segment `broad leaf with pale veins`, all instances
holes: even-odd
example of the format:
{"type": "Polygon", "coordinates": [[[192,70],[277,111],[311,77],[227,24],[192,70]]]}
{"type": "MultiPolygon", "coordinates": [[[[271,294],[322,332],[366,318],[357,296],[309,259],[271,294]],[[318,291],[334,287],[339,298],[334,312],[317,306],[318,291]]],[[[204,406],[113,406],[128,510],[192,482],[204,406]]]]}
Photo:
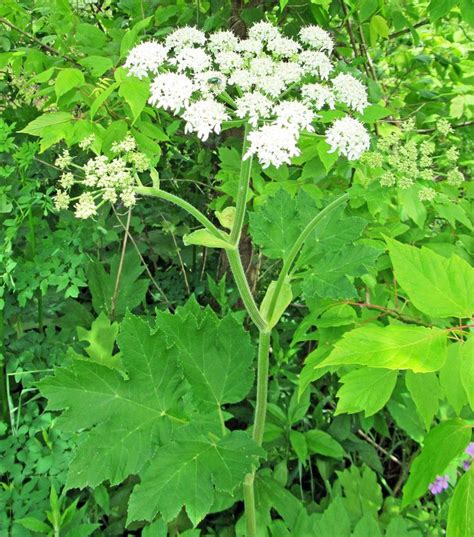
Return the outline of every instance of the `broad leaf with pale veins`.
{"type": "Polygon", "coordinates": [[[175,314],[159,313],[157,317],[157,328],[166,334],[168,345],[174,349],[186,378],[192,387],[194,398],[199,407],[206,411],[219,409],[222,404],[239,402],[247,395],[253,383],[253,373],[251,368],[255,352],[249,336],[238,321],[230,314],[221,319],[210,309],[201,310],[194,301],[189,301],[186,306],[179,308],[175,314]]]}
{"type": "Polygon", "coordinates": [[[391,325],[383,327],[375,325],[367,325],[346,333],[336,344],[334,349],[327,358],[315,366],[317,368],[329,366],[358,364],[376,368],[396,369],[410,369],[416,372],[427,372],[436,371],[442,367],[446,358],[446,332],[440,329],[408,325],[391,325]]]}
{"type": "Polygon", "coordinates": [[[449,317],[470,317],[474,311],[474,269],[463,259],[455,255],[448,258],[442,256],[425,247],[420,249],[412,246],[406,245],[392,239],[386,238],[395,276],[399,284],[407,294],[409,298],[418,309],[429,316],[442,318],[449,317]]]}
{"type": "Polygon", "coordinates": [[[82,438],[69,470],[67,484],[69,488],[95,486],[106,480],[110,480],[112,484],[118,484],[129,475],[140,471],[143,465],[153,454],[158,443],[160,427],[171,428],[173,423],[182,424],[183,417],[179,402],[183,392],[182,375],[173,352],[166,349],[165,337],[161,334],[150,335],[148,324],[134,316],[128,315],[121,325],[119,344],[129,379],[124,379],[120,372],[89,360],[76,360],[71,367],[57,369],[54,377],[47,378],[40,383],[41,393],[48,398],[49,409],[64,410],[60,423],[64,429],[71,431],[89,429],[81,434],[82,438]]]}
{"type": "Polygon", "coordinates": [[[250,471],[257,458],[265,453],[251,439],[249,435],[242,431],[233,431],[221,438],[199,434],[198,427],[191,426],[181,430],[178,434],[176,440],[164,446],[157,451],[156,456],[144,474],[140,483],[133,491],[129,505],[128,522],[139,520],[152,520],[158,511],[166,521],[170,521],[177,516],[183,506],[187,513],[194,525],[198,524],[210,510],[215,500],[216,490],[232,494],[242,482],[246,473],[250,471]]]}

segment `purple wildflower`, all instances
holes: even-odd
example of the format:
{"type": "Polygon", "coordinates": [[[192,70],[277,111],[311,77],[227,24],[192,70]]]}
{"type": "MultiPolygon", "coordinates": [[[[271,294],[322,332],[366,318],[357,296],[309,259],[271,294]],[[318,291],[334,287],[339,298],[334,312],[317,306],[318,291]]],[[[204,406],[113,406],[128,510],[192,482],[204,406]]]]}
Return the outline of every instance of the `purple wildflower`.
{"type": "Polygon", "coordinates": [[[465,453],[470,456],[474,458],[474,442],[470,442],[466,449],[465,448],[465,453]]]}
{"type": "Polygon", "coordinates": [[[439,494],[448,488],[449,486],[448,480],[449,476],[447,475],[443,475],[445,476],[437,476],[434,482],[430,484],[428,488],[433,495],[435,495],[439,494]]]}
{"type": "Polygon", "coordinates": [[[472,462],[471,459],[468,459],[463,462],[463,468],[466,472],[467,471],[470,469],[471,463],[472,462]]]}

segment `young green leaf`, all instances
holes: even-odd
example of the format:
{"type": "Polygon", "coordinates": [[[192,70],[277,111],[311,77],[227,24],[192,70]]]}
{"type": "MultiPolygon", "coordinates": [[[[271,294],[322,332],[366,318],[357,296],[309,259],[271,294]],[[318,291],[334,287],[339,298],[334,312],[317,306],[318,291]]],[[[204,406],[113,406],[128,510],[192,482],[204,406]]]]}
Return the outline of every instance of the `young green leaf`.
{"type": "Polygon", "coordinates": [[[460,372],[462,385],[463,385],[465,390],[470,407],[474,412],[474,337],[471,335],[462,345],[460,356],[461,362],[460,372]]]}
{"type": "MultiPolygon", "coordinates": [[[[462,369],[464,343],[460,342],[448,346],[447,358],[445,364],[441,369],[439,373],[440,384],[448,402],[453,408],[456,414],[459,415],[462,409],[468,402],[463,383],[464,379],[462,369]]],[[[472,387],[473,385],[469,378],[467,378],[467,386],[472,387]]],[[[473,361],[468,359],[466,365],[473,361]]]]}
{"type": "Polygon", "coordinates": [[[313,430],[305,432],[307,446],[310,453],[318,454],[337,459],[342,459],[344,455],[344,450],[340,444],[332,436],[325,432],[320,430],[313,430]]]}
{"type": "Polygon", "coordinates": [[[406,292],[409,298],[420,311],[432,317],[470,317],[474,311],[474,269],[463,259],[455,255],[448,258],[439,255],[427,248],[418,248],[400,243],[392,239],[386,238],[390,256],[398,283],[406,292]]]}
{"type": "Polygon", "coordinates": [[[60,71],[56,79],[55,84],[55,90],[57,98],[61,97],[63,95],[72,89],[83,85],[85,81],[83,73],[79,69],[73,68],[67,68],[60,71]]]}
{"type": "Polygon", "coordinates": [[[445,361],[446,355],[446,332],[436,328],[429,328],[407,325],[391,325],[383,327],[375,325],[367,325],[346,333],[336,344],[334,349],[327,358],[315,366],[317,368],[331,366],[358,364],[376,368],[397,369],[410,369],[416,372],[427,372],[436,371],[441,368],[445,361]]]}
{"type": "Polygon", "coordinates": [[[383,408],[389,400],[395,386],[399,371],[387,369],[380,369],[365,367],[348,373],[340,378],[340,382],[344,385],[337,391],[338,402],[335,414],[364,412],[366,417],[373,415],[383,408]]]}
{"type": "Polygon", "coordinates": [[[449,508],[447,526],[447,537],[465,537],[474,535],[474,464],[462,477],[457,484],[449,508]]]}
{"type": "Polygon", "coordinates": [[[411,466],[409,477],[403,489],[403,494],[402,507],[405,507],[415,501],[427,492],[429,484],[433,482],[438,475],[442,475],[452,460],[463,453],[471,437],[471,427],[461,419],[457,418],[443,422],[430,431],[424,440],[424,444],[420,454],[416,457],[411,466]]]}
{"type": "Polygon", "coordinates": [[[409,370],[405,375],[405,382],[409,392],[425,425],[426,430],[429,430],[431,423],[439,408],[439,400],[442,396],[441,388],[436,373],[415,373],[409,370]]]}

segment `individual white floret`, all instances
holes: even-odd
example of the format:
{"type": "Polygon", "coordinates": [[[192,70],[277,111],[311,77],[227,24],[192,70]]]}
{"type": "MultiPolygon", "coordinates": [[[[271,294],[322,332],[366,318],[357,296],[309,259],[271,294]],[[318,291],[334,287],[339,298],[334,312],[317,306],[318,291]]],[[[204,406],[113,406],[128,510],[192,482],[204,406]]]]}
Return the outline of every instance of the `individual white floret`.
{"type": "Polygon", "coordinates": [[[187,27],[179,28],[166,37],[165,44],[168,49],[174,49],[176,53],[184,48],[196,45],[201,46],[205,44],[206,40],[205,33],[194,27],[185,26],[187,27]]]}
{"type": "Polygon", "coordinates": [[[133,75],[141,79],[147,76],[150,72],[156,74],[161,66],[166,61],[168,51],[166,47],[154,41],[140,43],[130,51],[124,66],[129,71],[128,75],[133,75]]]}
{"type": "Polygon", "coordinates": [[[281,36],[279,29],[270,23],[263,21],[255,24],[250,28],[248,34],[250,39],[253,39],[258,41],[267,42],[273,40],[281,36]]]}
{"type": "Polygon", "coordinates": [[[256,56],[260,54],[263,50],[264,45],[262,41],[255,39],[246,39],[239,42],[237,48],[236,46],[236,51],[240,52],[244,58],[248,58],[256,56]]]}
{"type": "Polygon", "coordinates": [[[300,152],[297,146],[297,135],[294,130],[276,125],[265,125],[259,129],[251,132],[248,137],[249,145],[248,152],[244,155],[244,159],[248,159],[252,155],[256,155],[263,168],[265,168],[271,165],[278,167],[285,163],[290,164],[292,157],[299,155],[300,152]]]}
{"type": "Polygon", "coordinates": [[[236,69],[229,78],[228,83],[232,85],[238,86],[242,91],[249,91],[250,89],[256,82],[257,77],[249,72],[247,69],[236,69]]]}
{"type": "Polygon", "coordinates": [[[67,190],[71,188],[74,184],[74,177],[72,173],[71,172],[67,172],[62,174],[60,179],[59,182],[60,186],[65,190],[67,190]]]}
{"type": "Polygon", "coordinates": [[[75,217],[82,219],[86,219],[96,214],[97,212],[97,208],[93,197],[91,193],[87,192],[81,194],[75,206],[75,217]]]}
{"type": "Polygon", "coordinates": [[[300,29],[299,36],[301,41],[309,46],[314,49],[323,51],[326,50],[331,55],[334,45],[333,41],[329,33],[318,26],[311,25],[300,29]]]}
{"type": "Polygon", "coordinates": [[[343,118],[336,120],[332,126],[326,131],[326,141],[331,147],[330,153],[339,150],[340,154],[344,155],[350,160],[357,160],[370,146],[370,139],[369,134],[363,125],[357,120],[347,116],[343,118]]]}
{"type": "Polygon", "coordinates": [[[208,139],[209,135],[213,132],[220,133],[222,123],[229,119],[225,106],[211,98],[206,98],[192,103],[185,111],[182,116],[186,123],[185,128],[185,132],[196,132],[198,137],[204,141],[208,139]]]}
{"type": "Polygon", "coordinates": [[[293,84],[297,82],[302,78],[303,74],[303,70],[301,66],[296,62],[288,61],[290,62],[284,62],[282,61],[277,64],[275,72],[275,76],[281,77],[286,84],[293,84]]]}
{"type": "Polygon", "coordinates": [[[156,77],[150,87],[151,95],[149,99],[149,103],[159,108],[163,108],[178,113],[180,109],[184,108],[189,104],[189,100],[195,89],[192,81],[186,75],[168,72],[160,74],[156,77]]]}
{"type": "Polygon", "coordinates": [[[241,55],[232,51],[224,52],[216,53],[215,60],[220,69],[221,73],[228,74],[237,69],[242,68],[243,64],[243,59],[241,55]]]}
{"type": "Polygon", "coordinates": [[[270,76],[263,76],[256,78],[255,83],[256,88],[268,95],[276,99],[287,87],[285,80],[281,77],[277,75],[272,75],[270,76]]]}
{"type": "Polygon", "coordinates": [[[211,57],[201,48],[186,47],[181,50],[173,61],[177,66],[178,73],[186,70],[190,70],[196,72],[201,72],[210,68],[211,64],[211,57]]]}
{"type": "Polygon", "coordinates": [[[309,51],[304,51],[297,57],[305,73],[320,77],[321,79],[326,80],[333,69],[333,65],[327,56],[323,52],[308,50],[309,51]]]}
{"type": "Polygon", "coordinates": [[[261,56],[255,58],[250,61],[250,68],[249,66],[250,73],[256,76],[265,76],[274,74],[275,71],[278,65],[270,56],[261,56]]]}
{"type": "Polygon", "coordinates": [[[53,198],[55,208],[59,211],[60,210],[68,209],[70,202],[70,197],[68,193],[64,191],[58,190],[53,198]]]}
{"type": "Polygon", "coordinates": [[[314,131],[312,124],[315,116],[314,112],[306,105],[297,101],[283,101],[274,107],[274,113],[276,117],[275,124],[286,128],[293,129],[297,132],[302,130],[306,130],[310,132],[314,131]]]}
{"type": "Polygon", "coordinates": [[[208,41],[207,45],[207,49],[212,53],[236,51],[239,45],[239,39],[233,32],[229,31],[219,31],[210,35],[208,41]]]}
{"type": "Polygon", "coordinates": [[[337,99],[345,104],[352,109],[362,113],[368,104],[367,93],[366,87],[358,80],[353,76],[349,74],[341,73],[332,80],[333,88],[337,99]]]}
{"type": "Polygon", "coordinates": [[[277,38],[269,40],[267,44],[267,50],[280,57],[287,58],[297,55],[301,47],[297,42],[290,38],[279,36],[277,38]]]}
{"type": "Polygon", "coordinates": [[[236,99],[237,108],[236,111],[236,115],[240,118],[249,117],[249,122],[253,127],[257,126],[259,120],[263,118],[268,118],[272,112],[273,102],[268,98],[259,92],[255,92],[251,93],[247,93],[236,99]]]}
{"type": "Polygon", "coordinates": [[[334,109],[335,105],[335,97],[333,93],[329,87],[316,83],[311,84],[307,84],[302,86],[301,91],[304,102],[311,103],[313,107],[317,110],[322,109],[326,104],[330,109],[334,109]]]}

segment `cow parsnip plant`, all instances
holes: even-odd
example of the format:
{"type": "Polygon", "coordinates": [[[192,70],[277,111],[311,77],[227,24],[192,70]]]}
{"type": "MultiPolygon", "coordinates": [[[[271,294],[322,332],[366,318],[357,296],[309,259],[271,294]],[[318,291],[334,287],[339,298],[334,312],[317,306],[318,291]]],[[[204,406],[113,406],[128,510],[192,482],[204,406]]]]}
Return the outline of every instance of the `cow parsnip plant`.
{"type": "MultiPolygon", "coordinates": [[[[123,322],[119,342],[128,379],[124,380],[120,371],[107,371],[107,364],[79,363],[40,384],[53,409],[69,408],[64,416],[71,428],[92,428],[89,438],[81,443],[69,474],[68,487],[95,486],[108,479],[114,484],[142,471],[143,463],[153,457],[130,499],[128,521],[153,520],[158,511],[168,523],[184,508],[195,526],[210,512],[221,491],[232,496],[243,482],[248,536],[257,536],[254,481],[259,459],[265,456],[262,445],[266,417],[271,332],[293,298],[291,272],[306,240],[325,218],[349,199],[346,192],[318,212],[307,199],[303,221],[285,221],[292,238],[272,237],[271,229],[281,216],[275,212],[267,221],[253,220],[252,227],[264,243],[277,241],[276,256],[284,260],[278,278],[270,284],[259,308],[251,293],[238,250],[246,213],[253,156],[265,167],[279,167],[301,152],[296,145],[301,131],[314,133],[318,109],[340,105],[361,114],[367,105],[366,87],[351,74],[336,73],[329,57],[334,45],[329,34],[315,25],[301,29],[298,41],[283,36],[275,26],[261,21],[250,28],[248,39],[239,39],[231,32],[218,32],[209,36],[194,27],[177,28],[163,43],[151,41],[140,44],[129,53],[125,66],[131,76],[142,78],[152,74],[149,103],[179,115],[185,120],[185,132],[195,132],[202,141],[227,126],[243,128],[240,174],[236,204],[218,213],[221,229],[183,198],[162,190],[156,170],[149,172],[154,184],[146,187],[138,175],[151,167],[145,155],[136,151],[136,143],[130,136],[112,146],[113,160],[100,154],[78,167],[67,150],[55,162],[64,172],[54,201],[58,209],[68,208],[75,185],[88,189],[76,196],[75,213],[79,219],[94,216],[100,203],[121,201],[125,207],[133,207],[140,196],[153,196],[169,201],[189,212],[203,227],[184,237],[185,243],[224,249],[243,302],[260,335],[257,354],[257,395],[252,435],[227,429],[224,405],[240,402],[251,389],[253,349],[242,327],[229,316],[219,321],[211,311],[202,312],[193,301],[175,313],[157,317],[154,337],[146,323],[130,317],[123,322]],[[193,401],[185,404],[189,393],[178,388],[186,380],[189,384],[193,401]],[[105,406],[104,411],[88,417],[86,408],[105,406]],[[98,461],[96,467],[87,464],[93,457],[98,461]],[[148,373],[139,372],[145,362],[148,373]],[[69,397],[77,392],[76,402],[69,397]],[[163,444],[155,453],[154,445],[163,444]]],[[[358,120],[346,114],[336,120],[324,135],[331,152],[337,151],[351,159],[357,159],[370,145],[369,133],[358,120]]],[[[84,150],[95,144],[93,135],[80,142],[84,150]]]]}
{"type": "Polygon", "coordinates": [[[469,94],[469,24],[474,24],[470,2],[339,2],[219,3],[72,1],[4,1],[0,7],[0,198],[1,236],[0,368],[0,529],[14,535],[123,535],[127,530],[147,537],[217,535],[379,537],[464,536],[473,533],[472,354],[472,183],[469,176],[472,100],[469,94]]]}

